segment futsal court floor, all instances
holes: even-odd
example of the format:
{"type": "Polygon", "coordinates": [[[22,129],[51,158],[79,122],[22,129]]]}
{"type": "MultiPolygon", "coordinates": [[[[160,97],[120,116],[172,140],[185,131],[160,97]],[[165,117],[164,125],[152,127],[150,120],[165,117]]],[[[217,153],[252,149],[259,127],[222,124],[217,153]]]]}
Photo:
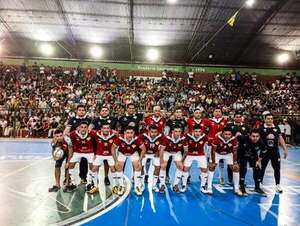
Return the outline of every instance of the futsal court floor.
{"type": "MultiPolygon", "coordinates": [[[[274,192],[273,170],[269,164],[263,186],[267,193],[268,197],[262,197],[253,193],[252,171],[248,170],[246,181],[249,197],[236,197],[233,193],[231,186],[219,186],[218,181],[218,172],[215,176],[213,196],[208,196],[199,192],[198,170],[193,165],[191,182],[186,193],[180,194],[173,193],[169,185],[166,194],[153,193],[148,187],[142,197],[138,197],[133,193],[130,180],[126,180],[127,190],[123,197],[119,197],[111,194],[110,187],[103,186],[103,170],[100,170],[100,183],[102,188],[98,194],[92,195],[85,194],[83,184],[73,193],[65,193],[61,191],[57,193],[49,193],[48,188],[52,186],[54,181],[53,172],[54,163],[50,157],[50,149],[49,140],[15,140],[1,139],[0,144],[0,195],[1,199],[0,210],[0,225],[6,226],[15,225],[85,225],[94,226],[98,225],[107,226],[177,226],[195,226],[202,225],[213,226],[258,225],[298,226],[300,221],[300,148],[290,147],[288,160],[282,160],[282,185],[284,193],[279,195],[274,192]]],[[[130,164],[126,164],[126,176],[131,179],[132,170],[130,164]]],[[[174,174],[174,164],[171,168],[171,175],[174,174]]]]}

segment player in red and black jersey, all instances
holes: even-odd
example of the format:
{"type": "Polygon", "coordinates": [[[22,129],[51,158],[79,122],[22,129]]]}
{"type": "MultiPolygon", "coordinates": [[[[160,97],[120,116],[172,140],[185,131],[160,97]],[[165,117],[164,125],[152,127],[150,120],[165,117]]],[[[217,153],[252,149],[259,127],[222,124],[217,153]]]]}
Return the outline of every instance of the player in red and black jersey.
{"type": "MultiPolygon", "coordinates": [[[[64,160],[66,160],[65,169],[66,169],[65,174],[65,178],[68,178],[68,166],[70,159],[70,158],[72,151],[72,145],[71,140],[67,137],[63,135],[63,131],[58,129],[56,130],[55,130],[53,139],[51,143],[52,150],[52,154],[53,158],[56,162],[55,163],[55,185],[47,190],[50,192],[56,192],[61,188],[60,183],[61,167],[63,163],[64,160]],[[55,155],[54,157],[54,152],[57,148],[62,149],[64,152],[64,156],[60,159],[56,159],[55,155]]],[[[68,181],[66,181],[66,185],[68,185],[68,181]]]]}
{"type": "Polygon", "coordinates": [[[149,116],[144,120],[146,124],[148,129],[149,129],[150,126],[155,125],[157,127],[158,133],[163,133],[166,124],[166,120],[161,114],[161,110],[160,106],[154,106],[153,109],[153,115],[151,116],[149,116]]]}
{"type": "Polygon", "coordinates": [[[186,134],[186,142],[188,146],[188,153],[187,151],[186,156],[184,159],[184,170],[182,179],[183,183],[182,189],[183,193],[186,190],[188,177],[189,175],[189,171],[193,161],[196,161],[199,169],[201,172],[201,180],[200,191],[204,193],[206,193],[205,185],[207,181],[207,159],[205,155],[204,148],[204,147],[208,142],[208,138],[204,132],[201,128],[202,127],[198,124],[199,125],[195,125],[191,133],[186,134]]]}
{"type": "Polygon", "coordinates": [[[135,193],[138,195],[142,195],[143,192],[141,170],[142,169],[141,162],[143,158],[146,151],[145,146],[143,142],[139,137],[135,135],[134,128],[130,127],[126,127],[124,131],[124,135],[120,135],[116,138],[115,142],[112,147],[112,153],[117,162],[116,164],[117,176],[119,182],[118,193],[119,195],[123,195],[125,191],[123,176],[123,168],[127,158],[131,160],[134,170],[134,179],[135,193]]]}
{"type": "Polygon", "coordinates": [[[102,129],[97,131],[93,130],[91,131],[91,135],[96,146],[95,154],[95,158],[93,162],[92,175],[93,182],[93,186],[90,191],[90,193],[95,193],[98,189],[98,184],[97,180],[98,176],[99,166],[103,165],[105,161],[107,162],[110,168],[113,181],[112,180],[113,187],[112,189],[113,193],[117,193],[116,183],[115,166],[115,160],[112,155],[111,149],[116,137],[115,133],[110,129],[110,124],[108,123],[102,123],[101,128],[102,129]]]}
{"type": "Polygon", "coordinates": [[[174,180],[173,187],[173,191],[178,192],[176,193],[180,192],[179,185],[179,183],[182,177],[183,172],[182,153],[184,153],[188,151],[188,147],[185,138],[186,137],[182,135],[182,130],[180,125],[175,125],[170,136],[166,136],[165,140],[161,146],[161,155],[162,153],[161,159],[163,160],[161,164],[160,177],[160,192],[164,192],[165,190],[166,170],[167,164],[170,158],[172,157],[175,162],[176,166],[175,178],[174,180]]]}
{"type": "Polygon", "coordinates": [[[159,178],[160,162],[160,146],[163,144],[164,140],[164,136],[160,133],[158,132],[158,128],[156,125],[152,125],[151,127],[150,125],[148,132],[143,134],[140,136],[143,141],[146,148],[146,151],[145,156],[142,161],[143,171],[143,176],[147,173],[146,164],[149,159],[153,163],[150,166],[149,172],[151,171],[150,177],[154,176],[153,177],[152,190],[156,192],[160,191],[159,190],[157,186],[158,176],[159,178]],[[152,167],[154,167],[154,171],[153,173],[152,167]]]}
{"type": "Polygon", "coordinates": [[[208,119],[202,118],[202,114],[200,110],[201,109],[195,109],[194,114],[193,112],[193,117],[187,119],[188,133],[192,133],[194,129],[194,126],[198,125],[201,129],[201,130],[206,132],[206,130],[208,127],[208,123],[209,123],[208,119]]]}
{"type": "Polygon", "coordinates": [[[72,156],[70,160],[69,167],[69,171],[70,175],[71,183],[72,184],[67,187],[67,191],[72,192],[75,188],[76,190],[75,180],[74,176],[76,171],[74,167],[75,167],[76,163],[80,162],[81,159],[84,158],[87,160],[89,166],[88,170],[87,181],[88,182],[87,187],[86,186],[88,192],[92,187],[92,170],[91,172],[94,156],[94,148],[93,139],[91,133],[92,132],[88,132],[88,122],[82,121],[78,129],[72,132],[71,132],[70,136],[72,143],[73,147],[73,151],[72,156]]]}
{"type": "Polygon", "coordinates": [[[243,195],[239,188],[239,167],[237,161],[237,151],[238,143],[237,139],[233,136],[231,129],[228,127],[226,127],[221,134],[216,136],[212,143],[211,157],[210,161],[208,177],[208,181],[207,192],[208,194],[212,194],[212,183],[214,172],[216,166],[219,162],[221,160],[226,161],[227,164],[232,168],[233,174],[233,178],[234,188],[235,194],[241,196],[243,195]]]}

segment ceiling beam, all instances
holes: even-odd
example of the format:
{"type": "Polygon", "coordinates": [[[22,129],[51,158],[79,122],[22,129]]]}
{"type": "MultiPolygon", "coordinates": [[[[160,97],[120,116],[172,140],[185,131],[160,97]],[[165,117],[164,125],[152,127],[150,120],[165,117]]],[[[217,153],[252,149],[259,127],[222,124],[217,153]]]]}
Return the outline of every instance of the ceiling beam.
{"type": "Polygon", "coordinates": [[[134,4],[133,0],[128,0],[128,19],[129,17],[128,26],[128,34],[129,44],[130,52],[130,56],[132,63],[134,60],[134,14],[134,4]]]}
{"type": "Polygon", "coordinates": [[[245,42],[240,48],[240,49],[233,59],[235,60],[233,61],[238,63],[243,56],[247,54],[250,49],[251,46],[254,42],[258,36],[264,29],[265,27],[276,15],[289,1],[290,0],[280,0],[269,9],[257,23],[257,24],[253,29],[251,33],[245,42]]]}

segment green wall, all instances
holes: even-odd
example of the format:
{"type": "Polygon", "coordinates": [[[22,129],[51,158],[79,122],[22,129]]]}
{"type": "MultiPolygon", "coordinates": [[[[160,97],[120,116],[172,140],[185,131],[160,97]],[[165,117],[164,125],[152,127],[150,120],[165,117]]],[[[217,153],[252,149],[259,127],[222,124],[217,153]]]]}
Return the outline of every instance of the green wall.
{"type": "Polygon", "coordinates": [[[295,72],[300,76],[300,70],[287,70],[279,69],[257,68],[238,67],[232,66],[213,66],[189,65],[172,65],[154,64],[136,63],[132,64],[128,63],[113,63],[97,61],[81,61],[77,60],[55,59],[34,59],[12,58],[0,58],[3,63],[8,64],[18,65],[25,62],[28,66],[36,62],[39,64],[54,66],[73,67],[77,67],[79,64],[83,67],[87,67],[89,66],[95,68],[100,67],[104,67],[115,68],[121,70],[128,70],[151,71],[158,71],[169,70],[177,72],[184,72],[193,71],[199,73],[221,73],[230,72],[234,69],[244,73],[244,72],[255,73],[259,75],[281,75],[290,72],[290,73],[295,72]]]}

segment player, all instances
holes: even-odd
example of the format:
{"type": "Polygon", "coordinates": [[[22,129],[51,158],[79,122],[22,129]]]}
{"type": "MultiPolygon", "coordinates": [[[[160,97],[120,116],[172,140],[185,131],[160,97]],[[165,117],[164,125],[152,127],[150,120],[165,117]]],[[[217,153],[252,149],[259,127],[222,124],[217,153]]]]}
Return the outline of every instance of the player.
{"type": "Polygon", "coordinates": [[[93,162],[92,174],[93,184],[93,185],[90,190],[89,193],[95,193],[98,189],[98,175],[99,167],[106,161],[110,167],[112,179],[113,179],[112,184],[112,192],[117,195],[117,190],[116,183],[117,177],[115,171],[115,160],[112,155],[111,149],[113,144],[116,137],[115,133],[111,130],[110,125],[108,122],[102,122],[101,125],[101,130],[97,131],[94,130],[90,132],[93,139],[96,144],[96,149],[95,158],[93,162]]]}
{"type": "MultiPolygon", "coordinates": [[[[208,150],[209,148],[208,155],[210,157],[209,151],[210,153],[211,147],[210,142],[212,142],[216,136],[217,135],[221,133],[227,124],[227,119],[224,118],[222,113],[222,109],[218,107],[214,110],[213,114],[213,118],[210,118],[207,123],[207,125],[209,129],[208,136],[210,141],[209,143],[208,150]]],[[[219,180],[221,185],[223,185],[225,184],[224,175],[224,163],[222,159],[219,165],[219,174],[220,172],[219,180]]]]}
{"type": "Polygon", "coordinates": [[[213,193],[212,188],[212,183],[214,172],[216,166],[219,162],[221,160],[225,160],[228,165],[232,168],[233,172],[234,191],[236,195],[241,196],[242,196],[242,194],[239,188],[239,167],[237,163],[237,152],[238,142],[236,138],[232,135],[232,131],[229,127],[225,127],[221,135],[217,135],[213,141],[212,144],[211,157],[209,166],[208,179],[207,194],[212,194],[213,193]]]}
{"type": "MultiPolygon", "coordinates": [[[[62,165],[65,159],[66,162],[65,167],[67,174],[68,174],[68,167],[72,150],[72,144],[70,138],[67,137],[63,135],[63,131],[57,128],[54,132],[54,136],[52,142],[51,141],[53,159],[55,160],[55,185],[47,190],[50,192],[56,192],[61,188],[60,184],[61,168],[62,165]],[[64,152],[64,156],[60,159],[56,159],[55,155],[54,157],[54,152],[56,148],[61,148],[64,152]]],[[[68,176],[69,175],[65,175],[65,178],[68,178],[68,176]]],[[[68,185],[68,183],[65,184],[68,185]]]]}
{"type": "Polygon", "coordinates": [[[161,109],[161,107],[159,106],[154,106],[153,109],[153,115],[146,118],[145,117],[145,122],[148,128],[153,125],[156,125],[158,132],[159,133],[163,133],[166,124],[166,120],[163,116],[162,118],[161,109]]]}
{"type": "Polygon", "coordinates": [[[196,161],[199,169],[200,169],[201,173],[201,181],[200,190],[202,193],[206,193],[206,190],[205,185],[207,181],[207,159],[204,152],[204,147],[207,143],[208,142],[208,138],[203,131],[200,124],[196,124],[193,128],[192,133],[188,133],[186,136],[186,142],[188,145],[188,151],[185,159],[184,160],[184,170],[182,180],[183,184],[182,187],[182,191],[185,192],[187,187],[187,182],[189,174],[189,171],[191,167],[193,161],[196,161]]]}
{"type": "Polygon", "coordinates": [[[143,191],[142,183],[141,170],[142,169],[141,162],[143,158],[146,151],[145,146],[143,142],[139,137],[135,135],[134,128],[130,127],[124,128],[124,135],[119,135],[112,146],[112,153],[114,157],[117,161],[116,166],[117,174],[117,178],[119,183],[118,192],[119,195],[123,195],[125,191],[123,176],[123,168],[127,158],[129,158],[132,163],[134,170],[134,179],[135,193],[138,195],[142,195],[143,191]]]}
{"type": "Polygon", "coordinates": [[[141,113],[135,113],[136,109],[135,110],[135,106],[133,103],[129,103],[127,106],[127,110],[126,115],[120,117],[119,120],[120,129],[120,133],[123,135],[125,130],[128,126],[133,128],[136,135],[139,135],[140,129],[140,124],[143,120],[143,114],[141,113]]]}
{"type": "MultiPolygon", "coordinates": [[[[89,131],[93,130],[91,129],[97,130],[97,131],[101,129],[103,124],[109,124],[111,129],[114,130],[116,130],[118,120],[116,119],[118,118],[111,117],[109,114],[109,108],[106,106],[102,106],[101,110],[100,111],[100,116],[94,119],[92,122],[89,126],[89,131]]],[[[105,185],[109,186],[110,184],[109,178],[108,177],[109,169],[109,165],[105,159],[104,161],[105,176],[104,183],[105,181],[105,185]]]]}
{"type": "Polygon", "coordinates": [[[272,167],[273,167],[276,186],[276,192],[280,193],[284,192],[283,191],[280,185],[280,163],[281,159],[279,149],[279,142],[282,147],[284,151],[284,159],[286,159],[288,155],[288,149],[284,140],[281,134],[279,127],[274,125],[273,120],[273,116],[271,113],[267,113],[264,117],[264,123],[260,128],[260,135],[266,147],[266,153],[263,158],[262,161],[262,179],[263,181],[264,173],[269,161],[271,160],[272,167]]]}
{"type": "MultiPolygon", "coordinates": [[[[70,135],[70,132],[75,131],[79,126],[82,121],[87,122],[89,125],[91,122],[91,120],[88,116],[87,118],[86,110],[84,105],[78,105],[77,107],[76,116],[71,118],[70,118],[64,131],[64,134],[68,136],[70,135]]],[[[82,158],[80,162],[80,166],[79,175],[81,179],[81,183],[86,184],[87,182],[86,177],[87,179],[88,168],[88,164],[86,159],[84,158],[82,158]]]]}
{"type": "Polygon", "coordinates": [[[205,131],[206,129],[207,123],[208,123],[207,119],[202,119],[202,115],[201,110],[197,108],[197,109],[194,110],[193,117],[187,119],[188,133],[191,134],[193,133],[195,124],[196,125],[199,125],[202,130],[205,131]]]}
{"type": "Polygon", "coordinates": [[[255,183],[255,187],[254,191],[264,196],[267,194],[260,188],[261,174],[260,176],[261,166],[261,161],[266,151],[265,146],[260,138],[259,129],[254,129],[250,131],[250,135],[242,135],[238,137],[239,142],[238,149],[238,160],[240,168],[240,185],[241,191],[245,197],[247,194],[245,187],[245,178],[247,171],[247,163],[249,162],[250,167],[253,169],[253,178],[255,183]]]}
{"type": "Polygon", "coordinates": [[[89,193],[92,188],[93,174],[91,170],[93,165],[94,153],[93,140],[91,134],[91,132],[88,132],[88,127],[89,123],[85,121],[82,121],[79,126],[77,130],[71,132],[70,137],[72,142],[73,148],[73,154],[70,160],[69,167],[69,171],[70,175],[71,183],[67,188],[67,192],[71,192],[75,190],[76,189],[75,180],[75,167],[76,163],[80,162],[82,158],[86,158],[89,166],[87,178],[87,184],[86,189],[89,193]]]}
{"type": "MultiPolygon", "coordinates": [[[[152,165],[154,168],[154,172],[150,172],[152,173],[149,175],[153,175],[152,190],[158,193],[159,189],[157,186],[157,183],[159,175],[160,165],[160,155],[161,157],[160,150],[160,145],[163,143],[164,137],[161,133],[158,132],[158,127],[155,125],[153,125],[149,127],[149,129],[148,133],[146,133],[142,134],[141,138],[144,142],[146,149],[145,157],[144,157],[142,161],[143,171],[143,177],[147,172],[146,168],[146,164],[147,160],[148,160],[152,161],[152,165]]],[[[149,171],[152,171],[153,167],[152,169],[151,165],[149,171]]]]}
{"type": "Polygon", "coordinates": [[[188,145],[187,145],[185,140],[185,136],[182,136],[182,127],[179,125],[175,125],[172,131],[171,136],[166,136],[166,138],[164,142],[161,146],[161,158],[162,160],[160,174],[160,190],[158,190],[162,193],[164,192],[166,187],[165,183],[166,177],[166,170],[167,164],[170,158],[172,157],[175,162],[176,166],[175,179],[174,177],[173,187],[173,191],[177,193],[181,191],[179,188],[179,183],[181,180],[183,172],[182,153],[186,153],[188,150],[188,145]]]}

